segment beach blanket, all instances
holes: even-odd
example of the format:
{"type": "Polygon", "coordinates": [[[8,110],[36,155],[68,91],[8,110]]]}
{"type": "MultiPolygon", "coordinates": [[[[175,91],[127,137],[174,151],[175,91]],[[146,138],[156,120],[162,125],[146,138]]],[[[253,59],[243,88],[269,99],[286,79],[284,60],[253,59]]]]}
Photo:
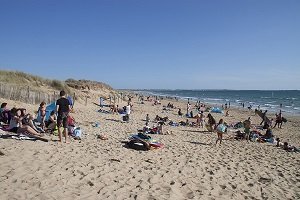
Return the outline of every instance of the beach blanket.
{"type": "Polygon", "coordinates": [[[44,142],[48,142],[48,139],[43,138],[36,136],[29,135],[19,134],[2,134],[4,135],[0,135],[0,138],[5,139],[10,139],[25,140],[30,140],[34,141],[39,140],[44,142]]]}

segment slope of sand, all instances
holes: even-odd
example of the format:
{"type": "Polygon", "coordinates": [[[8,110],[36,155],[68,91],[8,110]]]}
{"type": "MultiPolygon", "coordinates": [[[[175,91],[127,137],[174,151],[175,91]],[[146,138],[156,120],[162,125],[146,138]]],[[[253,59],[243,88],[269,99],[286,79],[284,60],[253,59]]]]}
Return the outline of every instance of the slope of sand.
{"type": "MultiPolygon", "coordinates": [[[[225,135],[223,144],[215,146],[216,134],[204,132],[203,128],[165,126],[164,131],[173,132],[169,135],[153,135],[151,136],[165,144],[164,148],[145,152],[128,149],[120,142],[126,140],[128,136],[144,126],[146,113],[153,119],[155,115],[166,116],[177,122],[186,119],[177,116],[177,109],[162,113],[162,106],[152,106],[152,103],[138,104],[134,98],[133,112],[129,123],[122,123],[120,115],[107,114],[96,112],[99,108],[90,101],[87,107],[77,101],[73,115],[83,131],[84,136],[81,141],[73,141],[69,144],[59,144],[54,141],[48,143],[37,141],[21,141],[10,139],[0,139],[0,151],[5,155],[0,155],[0,199],[135,199],[277,199],[300,199],[300,153],[293,153],[287,152],[273,145],[233,140],[231,134],[225,135]],[[96,139],[96,134],[106,134],[109,139],[105,140],[96,139]],[[101,123],[99,127],[92,126],[97,122],[101,123]]],[[[287,117],[290,121],[280,129],[273,129],[275,135],[295,145],[300,147],[300,117],[287,117]]],[[[243,120],[250,116],[255,124],[260,122],[259,117],[247,111],[235,110],[230,110],[230,117],[225,117],[221,114],[213,114],[218,120],[222,117],[229,123],[243,120]]],[[[8,102],[10,106],[26,107],[31,113],[38,108],[36,106],[0,99],[0,102],[8,102]]],[[[185,110],[185,102],[173,102],[177,106],[185,110]]],[[[120,108],[126,102],[119,102],[120,108]]],[[[168,101],[163,101],[162,105],[166,105],[168,101]]]]}

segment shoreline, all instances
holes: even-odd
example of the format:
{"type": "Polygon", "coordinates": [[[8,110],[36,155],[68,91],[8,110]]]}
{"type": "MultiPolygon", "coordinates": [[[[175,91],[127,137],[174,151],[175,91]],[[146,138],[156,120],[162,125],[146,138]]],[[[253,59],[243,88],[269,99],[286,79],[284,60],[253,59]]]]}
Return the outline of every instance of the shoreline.
{"type": "MultiPolygon", "coordinates": [[[[197,101],[196,102],[193,98],[183,97],[179,97],[162,95],[157,95],[151,94],[153,95],[147,95],[154,98],[157,97],[162,98],[167,101],[169,100],[173,102],[180,101],[181,101],[186,104],[189,102],[187,101],[193,102],[195,105],[197,101]],[[178,101],[176,99],[177,97],[178,101]],[[188,100],[189,99],[191,100],[188,100]]],[[[246,108],[242,108],[242,106],[232,105],[231,104],[230,109],[236,109],[234,110],[249,112],[254,112],[256,108],[253,108],[249,111],[249,109],[245,107],[246,108]]],[[[300,117],[300,113],[294,113],[283,111],[281,112],[285,115],[284,116],[291,118],[296,118],[300,117]]],[[[222,104],[216,104],[203,101],[200,102],[205,104],[209,106],[210,107],[216,107],[222,108],[222,110],[224,111],[226,109],[223,109],[222,106],[222,104]]],[[[277,112],[273,110],[269,110],[267,109],[268,110],[268,114],[272,114],[274,117],[271,118],[275,118],[275,114],[279,112],[280,108],[277,112]]],[[[136,92],[133,91],[133,92],[127,90],[128,93],[134,96],[136,94],[140,94],[146,96],[147,96],[142,93],[136,92]]],[[[265,109],[261,109],[262,111],[267,110],[265,109]]]]}

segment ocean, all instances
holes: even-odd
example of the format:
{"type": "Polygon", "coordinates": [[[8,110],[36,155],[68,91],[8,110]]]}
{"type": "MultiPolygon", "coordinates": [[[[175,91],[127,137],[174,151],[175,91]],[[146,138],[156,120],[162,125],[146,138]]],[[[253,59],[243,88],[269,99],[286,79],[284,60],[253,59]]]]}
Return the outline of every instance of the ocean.
{"type": "Polygon", "coordinates": [[[180,99],[190,99],[190,101],[199,101],[211,104],[215,104],[219,106],[226,103],[232,106],[242,108],[242,104],[243,102],[246,110],[250,104],[254,110],[259,107],[263,110],[267,110],[273,112],[277,112],[281,109],[283,113],[286,113],[292,115],[300,115],[300,90],[139,90],[138,92],[147,95],[165,96],[176,97],[180,99]]]}

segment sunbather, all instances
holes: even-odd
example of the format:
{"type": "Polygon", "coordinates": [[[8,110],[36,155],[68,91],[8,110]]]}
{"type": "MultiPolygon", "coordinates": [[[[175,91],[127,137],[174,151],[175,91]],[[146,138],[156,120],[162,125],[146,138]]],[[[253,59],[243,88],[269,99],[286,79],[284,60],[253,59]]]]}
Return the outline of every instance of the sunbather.
{"type": "Polygon", "coordinates": [[[27,125],[23,125],[22,123],[21,110],[19,109],[14,108],[12,109],[11,110],[12,118],[11,118],[9,126],[9,131],[16,133],[28,134],[33,135],[40,136],[40,134],[34,130],[34,129],[27,125]]]}
{"type": "Polygon", "coordinates": [[[37,126],[34,122],[33,119],[34,121],[34,117],[30,114],[26,112],[28,111],[24,108],[18,110],[21,110],[22,123],[23,125],[27,125],[29,126],[37,132],[39,133],[43,133],[45,132],[43,128],[42,130],[42,128],[37,126]]]}

